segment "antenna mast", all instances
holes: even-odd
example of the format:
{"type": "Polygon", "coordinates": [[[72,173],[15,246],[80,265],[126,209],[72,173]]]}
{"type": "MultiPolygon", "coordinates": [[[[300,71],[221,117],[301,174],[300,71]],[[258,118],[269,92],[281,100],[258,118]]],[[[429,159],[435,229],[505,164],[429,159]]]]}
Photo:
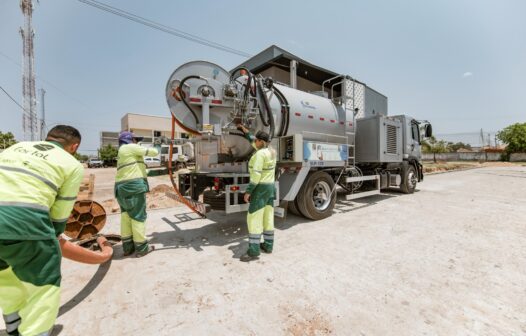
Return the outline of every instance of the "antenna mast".
{"type": "Polygon", "coordinates": [[[41,111],[40,130],[40,139],[41,141],[45,140],[46,136],[46,132],[45,113],[45,107],[44,98],[46,91],[42,88],[40,89],[41,99],[41,111]]]}
{"type": "Polygon", "coordinates": [[[33,7],[32,0],[20,0],[20,7],[24,16],[24,27],[19,29],[23,42],[23,104],[24,108],[23,123],[24,139],[33,141],[37,140],[38,134],[38,124],[36,112],[36,93],[35,84],[34,61],[34,43],[33,45],[34,32],[32,28],[32,17],[33,7]]]}

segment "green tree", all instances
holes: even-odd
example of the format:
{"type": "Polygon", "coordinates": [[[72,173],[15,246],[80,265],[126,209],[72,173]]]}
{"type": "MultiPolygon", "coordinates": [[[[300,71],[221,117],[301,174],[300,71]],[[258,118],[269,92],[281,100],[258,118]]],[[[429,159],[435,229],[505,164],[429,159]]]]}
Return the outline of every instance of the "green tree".
{"type": "Polygon", "coordinates": [[[446,141],[442,140],[438,140],[433,136],[428,139],[421,142],[422,150],[425,153],[433,153],[433,159],[435,163],[436,161],[436,154],[439,153],[444,153],[448,152],[448,149],[446,141]]]}
{"type": "Polygon", "coordinates": [[[11,132],[4,133],[0,132],[0,149],[5,149],[17,143],[14,136],[11,132]]]}
{"type": "Polygon", "coordinates": [[[112,145],[108,145],[99,149],[99,158],[105,162],[111,162],[115,160],[116,160],[118,153],[118,149],[112,146],[112,145]]]}
{"type": "Polygon", "coordinates": [[[89,159],[88,155],[78,154],[80,153],[75,153],[74,156],[77,160],[81,162],[85,162],[89,159]]]}
{"type": "Polygon", "coordinates": [[[515,124],[508,126],[502,130],[497,133],[497,138],[507,145],[506,149],[506,153],[509,154],[519,152],[526,152],[526,123],[515,123],[515,124]]]}
{"type": "Polygon", "coordinates": [[[465,144],[462,142],[452,143],[454,142],[448,142],[447,144],[447,148],[452,152],[456,152],[460,149],[463,149],[472,150],[472,148],[470,144],[465,144]]]}

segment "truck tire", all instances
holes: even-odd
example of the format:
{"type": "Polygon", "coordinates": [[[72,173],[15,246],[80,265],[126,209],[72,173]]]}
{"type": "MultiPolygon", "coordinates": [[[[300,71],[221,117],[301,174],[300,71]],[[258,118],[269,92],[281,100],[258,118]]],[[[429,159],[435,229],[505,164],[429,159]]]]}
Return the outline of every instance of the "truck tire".
{"type": "Polygon", "coordinates": [[[415,191],[418,180],[418,177],[415,169],[413,165],[409,165],[406,169],[403,178],[403,180],[400,186],[401,191],[406,194],[411,194],[415,191]]]}
{"type": "Polygon", "coordinates": [[[297,208],[307,219],[318,220],[326,218],[332,215],[332,214],[336,200],[336,191],[334,190],[334,182],[330,175],[322,171],[317,171],[308,175],[297,196],[296,201],[297,208]]]}
{"type": "MultiPolygon", "coordinates": [[[[203,203],[210,205],[213,210],[225,210],[226,204],[226,192],[219,192],[219,193],[214,190],[205,190],[203,193],[203,203]]],[[[234,202],[234,196],[237,195],[238,197],[238,204],[244,204],[243,195],[241,192],[236,194],[231,194],[230,199],[230,203],[233,204],[234,202]]]]}
{"type": "Polygon", "coordinates": [[[299,211],[296,205],[296,199],[295,199],[291,201],[288,201],[288,211],[293,214],[297,216],[303,216],[299,211]]]}

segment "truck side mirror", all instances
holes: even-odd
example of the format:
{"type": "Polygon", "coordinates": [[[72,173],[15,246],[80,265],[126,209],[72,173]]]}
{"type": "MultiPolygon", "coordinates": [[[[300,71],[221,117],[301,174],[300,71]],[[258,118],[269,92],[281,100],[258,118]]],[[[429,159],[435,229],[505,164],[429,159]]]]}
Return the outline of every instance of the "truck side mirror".
{"type": "Polygon", "coordinates": [[[425,137],[428,138],[432,137],[432,125],[430,124],[426,124],[425,129],[425,137]]]}

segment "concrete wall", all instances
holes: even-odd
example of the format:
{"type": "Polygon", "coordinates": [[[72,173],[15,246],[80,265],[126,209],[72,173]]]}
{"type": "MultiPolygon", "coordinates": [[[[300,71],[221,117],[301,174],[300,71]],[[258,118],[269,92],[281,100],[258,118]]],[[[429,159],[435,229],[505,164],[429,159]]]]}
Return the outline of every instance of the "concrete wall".
{"type": "Polygon", "coordinates": [[[510,155],[510,161],[515,162],[526,162],[526,153],[514,153],[510,155]]]}
{"type": "MultiPolygon", "coordinates": [[[[501,153],[496,153],[474,152],[470,152],[468,153],[447,153],[435,154],[436,160],[445,161],[480,161],[478,160],[487,161],[500,161],[501,157],[501,153]]],[[[426,154],[422,154],[422,159],[426,161],[432,161],[434,157],[434,154],[424,153],[426,154]]]]}

